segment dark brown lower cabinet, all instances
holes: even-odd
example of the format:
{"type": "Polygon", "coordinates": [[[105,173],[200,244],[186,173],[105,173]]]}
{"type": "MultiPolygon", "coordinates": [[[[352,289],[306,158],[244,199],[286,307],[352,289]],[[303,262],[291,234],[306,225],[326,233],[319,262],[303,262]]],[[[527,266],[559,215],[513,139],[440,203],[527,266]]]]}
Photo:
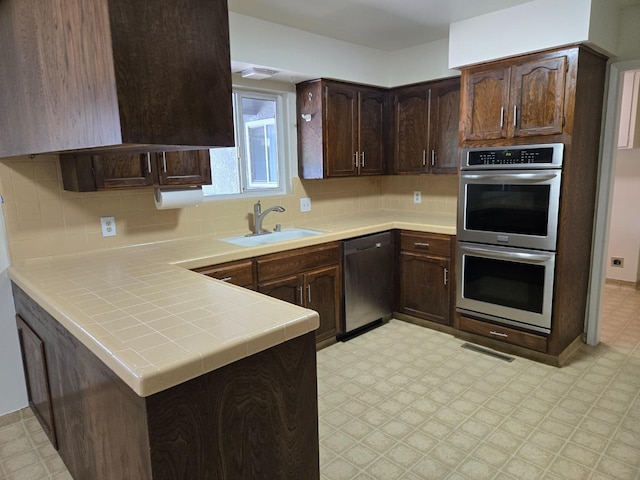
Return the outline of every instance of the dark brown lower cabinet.
{"type": "Polygon", "coordinates": [[[452,250],[454,243],[451,236],[447,235],[405,231],[400,231],[399,236],[399,283],[398,308],[399,312],[446,325],[451,325],[454,297],[452,260],[453,254],[452,250]]]}
{"type": "MultiPolygon", "coordinates": [[[[56,434],[59,454],[74,478],[98,480],[253,479],[319,480],[317,387],[315,341],[313,331],[148,397],[140,397],[90,351],[18,287],[13,287],[17,314],[30,326],[20,320],[23,354],[27,361],[27,373],[37,372],[37,383],[29,376],[29,384],[37,385],[50,384],[52,420],[56,434]]],[[[41,397],[42,387],[31,389],[41,397]]],[[[44,426],[43,415],[36,415],[44,426]]]]}
{"type": "Polygon", "coordinates": [[[435,257],[405,252],[401,252],[400,256],[401,262],[401,277],[400,304],[402,312],[411,315],[448,325],[450,321],[450,284],[447,277],[451,270],[449,258],[435,257]]]}
{"type": "Polygon", "coordinates": [[[319,313],[320,324],[316,332],[316,340],[321,341],[337,335],[339,331],[339,319],[340,303],[342,287],[340,281],[340,270],[338,264],[309,271],[302,274],[290,276],[264,283],[259,285],[258,291],[267,295],[314,310],[319,313]]]}
{"type": "Polygon", "coordinates": [[[341,243],[331,242],[325,244],[261,256],[256,259],[258,283],[258,292],[317,311],[320,319],[320,324],[315,337],[318,342],[334,337],[341,332],[342,290],[341,262],[342,258],[341,243]]]}
{"type": "Polygon", "coordinates": [[[16,319],[22,356],[29,403],[35,415],[39,421],[52,444],[57,448],[56,438],[48,373],[44,344],[38,336],[18,314],[16,319]]]}

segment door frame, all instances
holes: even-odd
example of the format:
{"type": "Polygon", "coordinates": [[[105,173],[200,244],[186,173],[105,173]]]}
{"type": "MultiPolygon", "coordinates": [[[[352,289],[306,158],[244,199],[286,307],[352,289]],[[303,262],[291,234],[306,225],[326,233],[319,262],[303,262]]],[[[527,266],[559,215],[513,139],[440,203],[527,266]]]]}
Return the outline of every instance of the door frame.
{"type": "Polygon", "coordinates": [[[600,315],[604,286],[606,278],[606,264],[609,239],[613,191],[615,175],[617,142],[622,95],[622,80],[625,71],[640,69],[640,59],[625,61],[610,64],[604,120],[601,136],[600,164],[593,242],[589,296],[585,321],[586,343],[590,345],[597,345],[600,337],[600,315]]]}

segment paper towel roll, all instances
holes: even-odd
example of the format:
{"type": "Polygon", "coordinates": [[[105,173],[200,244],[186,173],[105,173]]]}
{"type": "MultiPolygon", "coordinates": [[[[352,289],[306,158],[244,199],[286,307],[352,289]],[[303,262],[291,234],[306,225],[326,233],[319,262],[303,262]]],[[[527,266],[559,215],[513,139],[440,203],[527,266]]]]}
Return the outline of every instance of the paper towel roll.
{"type": "Polygon", "coordinates": [[[187,189],[155,189],[155,204],[157,209],[170,209],[194,206],[198,205],[203,202],[203,194],[201,188],[191,188],[187,189]]]}

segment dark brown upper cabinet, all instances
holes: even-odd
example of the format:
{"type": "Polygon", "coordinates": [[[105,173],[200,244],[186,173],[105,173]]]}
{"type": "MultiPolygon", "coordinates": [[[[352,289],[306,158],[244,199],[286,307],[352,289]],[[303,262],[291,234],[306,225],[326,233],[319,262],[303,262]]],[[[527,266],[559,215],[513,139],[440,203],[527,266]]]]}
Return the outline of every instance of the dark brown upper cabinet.
{"type": "Polygon", "coordinates": [[[442,81],[424,83],[397,88],[392,91],[393,105],[393,137],[394,173],[403,174],[444,173],[456,173],[458,165],[460,89],[460,78],[453,78],[442,81]]]}
{"type": "Polygon", "coordinates": [[[206,185],[211,183],[209,150],[167,152],[126,154],[128,153],[91,155],[87,154],[66,154],[59,156],[64,190],[82,192],[102,190],[139,188],[144,187],[174,187],[206,185]]]}
{"type": "Polygon", "coordinates": [[[148,151],[163,151],[234,145],[227,0],[163,0],[144,2],[123,0],[42,2],[37,0],[3,0],[0,4],[0,75],[3,83],[0,92],[0,157],[51,152],[141,147],[148,151]]]}
{"type": "Polygon", "coordinates": [[[387,137],[389,109],[388,89],[371,87],[328,80],[314,80],[297,85],[297,110],[299,173],[300,178],[311,179],[365,175],[378,175],[386,173],[387,137]]]}
{"type": "Polygon", "coordinates": [[[526,138],[562,134],[567,120],[568,97],[573,82],[569,81],[572,72],[569,71],[570,62],[577,60],[577,49],[567,49],[562,51],[531,55],[470,68],[462,71],[462,91],[465,92],[462,102],[462,132],[464,141],[481,141],[507,139],[521,137],[526,138]]]}

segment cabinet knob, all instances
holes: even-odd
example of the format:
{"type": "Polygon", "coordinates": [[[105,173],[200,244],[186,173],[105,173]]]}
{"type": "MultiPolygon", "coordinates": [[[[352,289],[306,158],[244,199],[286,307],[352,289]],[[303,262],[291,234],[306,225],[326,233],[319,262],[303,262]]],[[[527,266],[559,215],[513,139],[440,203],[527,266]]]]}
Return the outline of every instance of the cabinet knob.
{"type": "Polygon", "coordinates": [[[363,152],[365,151],[361,152],[361,167],[364,168],[365,166],[365,152],[363,152]]]}
{"type": "Polygon", "coordinates": [[[501,107],[500,116],[500,127],[501,129],[504,125],[504,107],[501,107]]]}
{"type": "Polygon", "coordinates": [[[426,150],[423,150],[422,161],[422,165],[425,166],[426,166],[426,150]]]}
{"type": "Polygon", "coordinates": [[[152,169],[150,157],[150,153],[148,152],[146,153],[147,163],[148,173],[152,173],[152,169]]]}

